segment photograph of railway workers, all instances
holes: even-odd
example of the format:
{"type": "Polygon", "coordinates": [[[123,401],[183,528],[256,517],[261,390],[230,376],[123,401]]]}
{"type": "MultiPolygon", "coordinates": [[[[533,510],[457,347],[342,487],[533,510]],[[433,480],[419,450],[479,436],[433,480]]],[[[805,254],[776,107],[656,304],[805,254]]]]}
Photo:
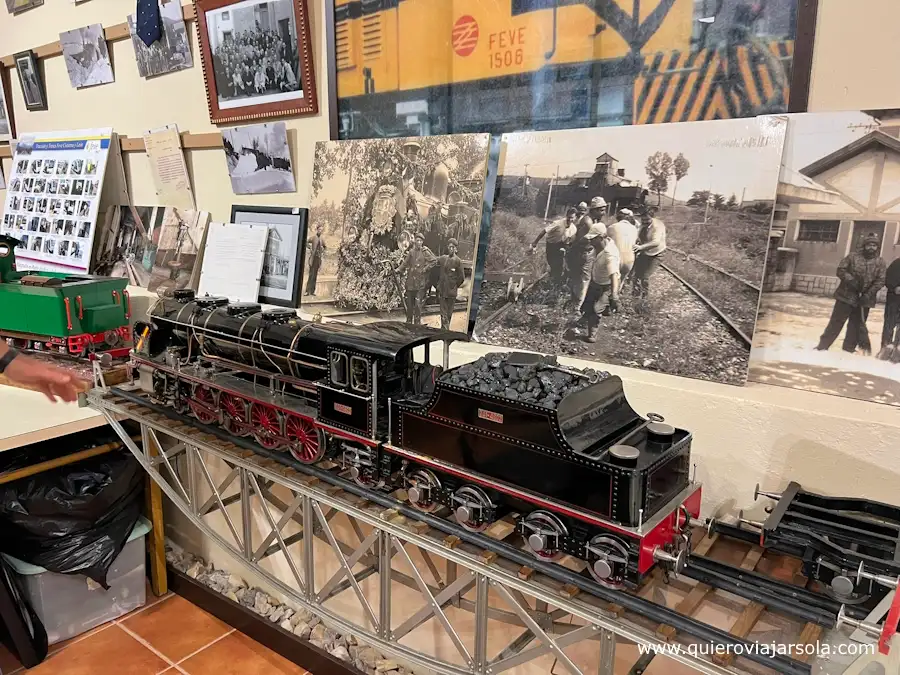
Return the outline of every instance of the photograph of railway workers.
{"type": "Polygon", "coordinates": [[[305,296],[316,296],[317,279],[326,247],[326,244],[323,238],[324,228],[323,224],[317,225],[313,234],[311,234],[307,244],[308,269],[305,296]]]}
{"type": "Polygon", "coordinates": [[[737,385],[745,383],[778,182],[786,122],[775,118],[504,134],[479,302],[473,321],[475,340],[500,347],[554,353],[737,385]],[[546,241],[546,255],[534,255],[540,242],[546,241]]]}
{"type": "Polygon", "coordinates": [[[885,285],[886,267],[884,260],[879,256],[881,241],[877,234],[869,233],[862,240],[860,250],[852,252],[841,260],[836,273],[839,283],[834,295],[835,300],[831,315],[815,349],[821,351],[829,350],[846,324],[846,330],[841,349],[852,354],[859,347],[867,355],[871,353],[871,343],[866,323],[870,309],[876,305],[876,294],[885,285]]]}
{"type": "Polygon", "coordinates": [[[404,286],[405,292],[406,322],[413,324],[421,324],[422,307],[430,270],[437,263],[434,254],[424,244],[425,237],[423,233],[417,231],[413,237],[413,245],[408,249],[404,258],[397,271],[402,278],[405,274],[404,286]]]}
{"type": "Polygon", "coordinates": [[[315,151],[310,220],[318,225],[316,232],[307,236],[308,263],[304,270],[302,308],[306,311],[358,323],[387,320],[467,332],[483,203],[489,138],[486,134],[462,134],[445,137],[390,138],[318,143],[315,151]]]}
{"type": "Polygon", "coordinates": [[[462,261],[457,254],[458,248],[458,243],[456,239],[452,238],[447,241],[447,253],[438,258],[437,267],[439,271],[437,289],[440,305],[441,328],[449,330],[459,290],[465,281],[465,273],[462,261]]]}
{"type": "Polygon", "coordinates": [[[650,279],[658,267],[662,255],[666,249],[666,225],[661,219],[653,217],[648,210],[641,213],[641,227],[638,233],[637,242],[632,246],[633,268],[633,294],[643,300],[647,299],[650,289],[650,279]]]}
{"type": "Polygon", "coordinates": [[[619,252],[620,262],[620,278],[623,282],[628,276],[634,266],[635,258],[634,248],[637,243],[638,235],[638,229],[635,224],[634,212],[627,208],[620,208],[616,214],[617,220],[607,227],[607,235],[613,242],[619,252]]]}
{"type": "Polygon", "coordinates": [[[895,111],[854,111],[788,115],[788,138],[763,285],[758,324],[750,366],[750,380],[892,405],[900,406],[900,296],[900,218],[897,214],[897,184],[893,168],[900,163],[900,115],[895,111]]]}
{"type": "Polygon", "coordinates": [[[587,331],[585,341],[592,344],[596,342],[601,318],[618,309],[621,259],[618,248],[609,236],[606,226],[601,223],[594,223],[586,237],[594,249],[595,254],[591,269],[591,273],[584,300],[580,308],[587,331]]]}
{"type": "Polygon", "coordinates": [[[566,250],[574,237],[576,230],[577,208],[569,207],[566,211],[565,217],[558,218],[541,230],[531,246],[531,253],[535,252],[540,241],[544,238],[546,259],[549,269],[550,279],[559,284],[563,283],[566,270],[566,250]]]}

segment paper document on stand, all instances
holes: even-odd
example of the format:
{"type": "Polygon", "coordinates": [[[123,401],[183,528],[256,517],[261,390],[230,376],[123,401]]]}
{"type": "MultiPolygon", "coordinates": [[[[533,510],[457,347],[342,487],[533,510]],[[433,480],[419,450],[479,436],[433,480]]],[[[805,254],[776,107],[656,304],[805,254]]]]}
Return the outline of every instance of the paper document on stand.
{"type": "Polygon", "coordinates": [[[257,302],[268,235],[268,224],[237,224],[211,223],[208,229],[199,288],[199,295],[207,294],[227,297],[231,302],[257,302]]]}
{"type": "Polygon", "coordinates": [[[158,200],[160,205],[193,210],[195,204],[177,125],[168,125],[158,129],[152,129],[144,133],[145,150],[149,158],[158,200]]]}

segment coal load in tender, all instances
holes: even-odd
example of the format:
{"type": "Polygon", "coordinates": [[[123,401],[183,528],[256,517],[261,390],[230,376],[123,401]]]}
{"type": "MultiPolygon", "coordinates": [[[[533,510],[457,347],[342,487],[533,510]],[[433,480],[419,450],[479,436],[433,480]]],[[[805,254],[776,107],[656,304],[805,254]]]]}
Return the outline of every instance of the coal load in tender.
{"type": "Polygon", "coordinates": [[[540,357],[536,363],[520,366],[510,364],[508,353],[490,353],[476,361],[444,373],[441,377],[443,381],[481,393],[497,395],[516,401],[521,401],[555,409],[564,397],[587,386],[591,383],[608,377],[608,373],[591,369],[561,368],[553,356],[540,357]],[[580,372],[582,376],[572,375],[580,372]]]}

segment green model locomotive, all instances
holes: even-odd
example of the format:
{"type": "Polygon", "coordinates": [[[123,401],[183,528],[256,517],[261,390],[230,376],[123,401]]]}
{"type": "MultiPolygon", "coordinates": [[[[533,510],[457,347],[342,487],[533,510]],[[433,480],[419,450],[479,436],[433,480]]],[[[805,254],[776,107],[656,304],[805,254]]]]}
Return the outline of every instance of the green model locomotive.
{"type": "Polygon", "coordinates": [[[0,234],[0,337],[13,347],[49,351],[80,357],[92,358],[96,354],[107,353],[114,357],[127,356],[131,346],[130,315],[131,311],[126,279],[47,272],[16,271],[15,249],[20,243],[17,238],[0,234]]]}

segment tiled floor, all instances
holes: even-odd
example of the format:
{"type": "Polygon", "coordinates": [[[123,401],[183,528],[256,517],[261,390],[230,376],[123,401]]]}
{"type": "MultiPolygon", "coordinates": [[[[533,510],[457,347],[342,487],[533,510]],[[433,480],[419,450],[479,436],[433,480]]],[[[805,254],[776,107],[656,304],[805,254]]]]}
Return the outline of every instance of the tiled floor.
{"type": "Polygon", "coordinates": [[[124,673],[131,675],[181,674],[186,675],[308,675],[306,671],[233,629],[179,596],[169,595],[161,599],[156,598],[148,591],[148,605],[113,622],[107,623],[69,641],[51,646],[47,659],[35,668],[25,671],[12,654],[0,645],[0,674],[7,675],[18,672],[22,675],[117,675],[124,673]]]}

